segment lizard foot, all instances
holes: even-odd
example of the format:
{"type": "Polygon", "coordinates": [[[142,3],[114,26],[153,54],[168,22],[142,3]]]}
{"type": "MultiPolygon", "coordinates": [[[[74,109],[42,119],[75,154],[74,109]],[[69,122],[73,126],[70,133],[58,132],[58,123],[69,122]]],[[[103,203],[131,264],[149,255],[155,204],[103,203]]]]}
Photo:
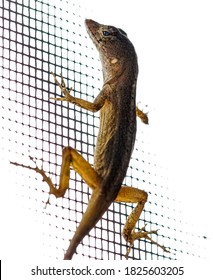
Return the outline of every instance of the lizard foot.
{"type": "Polygon", "coordinates": [[[158,230],[146,231],[145,230],[146,225],[143,227],[137,232],[136,233],[134,229],[128,234],[123,234],[123,236],[129,245],[126,253],[125,258],[128,259],[129,254],[134,244],[134,241],[139,239],[144,238],[148,240],[152,243],[156,245],[162,249],[163,249],[164,252],[169,252],[166,248],[155,241],[148,235],[151,234],[157,234],[158,230]]]}
{"type": "Polygon", "coordinates": [[[49,99],[60,101],[67,101],[73,103],[75,99],[75,98],[71,96],[70,92],[72,91],[72,87],[69,89],[67,89],[64,79],[62,75],[63,74],[60,74],[61,78],[61,83],[58,81],[54,73],[52,72],[50,73],[53,75],[55,83],[58,85],[64,95],[64,97],[60,98],[51,98],[49,99]]]}
{"type": "Polygon", "coordinates": [[[63,197],[66,190],[64,191],[65,190],[56,189],[52,182],[52,180],[48,177],[43,169],[38,167],[36,163],[36,162],[33,157],[29,156],[30,160],[35,164],[35,167],[33,167],[26,165],[15,162],[9,162],[12,164],[16,166],[18,166],[23,167],[28,169],[33,170],[38,173],[42,176],[42,180],[47,183],[50,189],[49,194],[48,200],[46,201],[44,209],[45,208],[46,208],[49,203],[50,205],[49,198],[51,194],[55,195],[56,199],[58,197],[63,197]]]}

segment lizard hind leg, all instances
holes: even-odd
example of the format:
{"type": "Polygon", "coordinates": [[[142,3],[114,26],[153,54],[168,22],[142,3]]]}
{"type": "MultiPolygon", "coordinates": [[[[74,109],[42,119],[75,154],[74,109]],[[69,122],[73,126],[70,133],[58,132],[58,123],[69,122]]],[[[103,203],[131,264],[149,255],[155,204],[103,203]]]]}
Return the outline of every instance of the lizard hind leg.
{"type": "Polygon", "coordinates": [[[115,201],[118,202],[124,202],[137,203],[136,207],[133,210],[128,217],[123,229],[122,235],[129,245],[126,255],[125,256],[127,260],[129,258],[128,257],[132,247],[133,247],[134,241],[139,239],[144,238],[148,240],[152,243],[163,249],[165,252],[169,252],[165,247],[159,244],[155,241],[148,235],[153,234],[157,234],[157,230],[147,231],[145,230],[145,226],[143,227],[137,233],[134,229],[137,222],[138,221],[143,210],[148,197],[148,194],[144,191],[136,188],[123,186],[122,187],[115,201]]]}

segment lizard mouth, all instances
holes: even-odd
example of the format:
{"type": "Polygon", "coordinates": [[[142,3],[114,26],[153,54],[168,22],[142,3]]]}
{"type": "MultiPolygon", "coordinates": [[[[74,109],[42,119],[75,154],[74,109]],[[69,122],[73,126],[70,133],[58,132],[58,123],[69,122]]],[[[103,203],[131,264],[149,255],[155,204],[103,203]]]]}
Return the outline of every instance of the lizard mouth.
{"type": "Polygon", "coordinates": [[[97,22],[90,19],[85,19],[85,24],[88,35],[89,35],[96,47],[98,47],[98,43],[102,40],[101,39],[98,35],[99,35],[98,31],[100,27],[100,24],[97,22]]]}

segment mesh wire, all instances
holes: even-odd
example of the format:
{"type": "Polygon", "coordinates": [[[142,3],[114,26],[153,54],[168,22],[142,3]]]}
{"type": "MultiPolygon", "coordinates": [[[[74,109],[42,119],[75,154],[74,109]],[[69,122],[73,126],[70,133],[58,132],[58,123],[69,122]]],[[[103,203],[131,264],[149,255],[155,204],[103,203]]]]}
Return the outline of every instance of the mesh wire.
{"type": "MultiPolygon", "coordinates": [[[[99,116],[64,102],[54,102],[48,97],[60,96],[60,91],[56,86],[50,73],[52,71],[58,75],[62,72],[68,86],[73,88],[73,92],[75,96],[91,101],[97,96],[102,84],[101,66],[98,55],[86,33],[81,15],[81,10],[76,1],[17,1],[3,1],[0,8],[1,66],[1,142],[1,158],[5,163],[9,173],[11,189],[15,194],[16,205],[21,204],[30,216],[29,220],[36,225],[37,230],[35,235],[31,231],[31,238],[39,245],[43,255],[55,259],[61,259],[70,239],[74,232],[87,206],[89,195],[88,187],[82,181],[79,175],[71,171],[70,188],[63,199],[56,199],[52,196],[48,208],[42,209],[48,196],[48,188],[39,175],[32,171],[7,164],[11,160],[34,166],[33,162],[28,158],[30,154],[52,179],[55,184],[59,181],[62,148],[69,145],[75,148],[91,163],[93,162],[93,153],[99,125],[99,116]]],[[[146,133],[147,129],[142,124],[138,124],[138,134],[136,143],[135,148],[124,183],[129,186],[133,186],[142,188],[149,192],[149,199],[139,222],[139,229],[146,223],[148,229],[160,229],[158,235],[152,237],[170,248],[170,253],[165,253],[160,249],[144,240],[136,241],[129,258],[138,259],[177,259],[186,255],[202,256],[203,245],[202,238],[191,233],[191,227],[180,220],[179,206],[169,188],[170,183],[157,162],[156,158],[150,151],[149,140],[146,133]]],[[[83,256],[98,259],[122,259],[126,251],[126,244],[121,235],[122,227],[133,206],[122,203],[114,203],[96,226],[78,247],[76,258],[83,256]]],[[[10,204],[11,209],[15,209],[15,204],[10,204]]]]}

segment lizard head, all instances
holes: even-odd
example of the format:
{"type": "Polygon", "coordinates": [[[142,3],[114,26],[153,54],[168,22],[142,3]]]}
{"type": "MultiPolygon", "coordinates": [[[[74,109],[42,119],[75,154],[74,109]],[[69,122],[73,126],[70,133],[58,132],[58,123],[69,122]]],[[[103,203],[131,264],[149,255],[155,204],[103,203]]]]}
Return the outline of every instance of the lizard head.
{"type": "Polygon", "coordinates": [[[126,32],[119,28],[113,26],[107,25],[103,25],[90,19],[86,19],[85,22],[86,28],[89,35],[96,47],[99,52],[103,67],[112,68],[117,68],[119,64],[124,64],[131,59],[134,63],[137,58],[134,48],[131,42],[128,38],[126,32]]]}

